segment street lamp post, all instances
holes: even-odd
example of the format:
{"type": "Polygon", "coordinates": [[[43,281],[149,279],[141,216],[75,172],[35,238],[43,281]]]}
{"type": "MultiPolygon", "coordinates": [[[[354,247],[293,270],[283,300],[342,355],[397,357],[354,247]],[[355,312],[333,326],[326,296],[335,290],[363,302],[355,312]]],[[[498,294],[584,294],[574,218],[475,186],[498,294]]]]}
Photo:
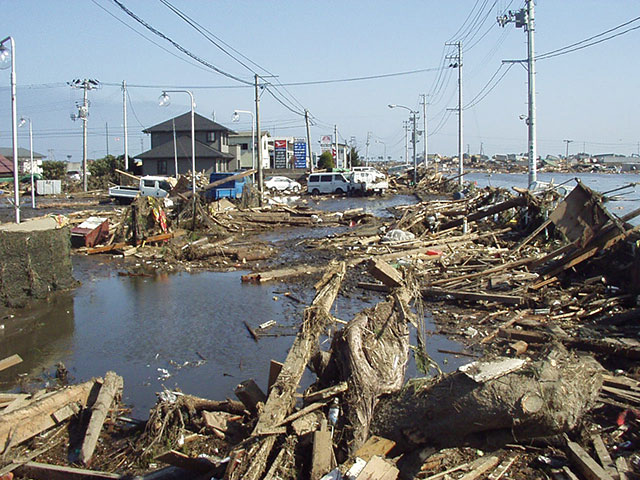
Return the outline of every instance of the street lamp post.
{"type": "Polygon", "coordinates": [[[389,104],[388,107],[393,109],[394,108],[402,108],[408,110],[410,113],[410,118],[412,122],[412,128],[413,132],[412,136],[413,156],[414,175],[413,176],[414,185],[417,184],[417,167],[416,144],[416,116],[418,112],[413,110],[406,106],[395,104],[389,104]]]}
{"type": "Polygon", "coordinates": [[[16,83],[15,60],[15,40],[9,36],[0,41],[0,68],[4,69],[8,68],[10,63],[11,71],[10,75],[11,89],[12,128],[13,165],[14,175],[14,202],[16,223],[20,223],[20,207],[18,169],[18,153],[17,130],[16,83]],[[10,43],[9,50],[5,45],[6,41],[10,43]]]}
{"type": "Polygon", "coordinates": [[[240,113],[251,115],[252,123],[252,169],[256,169],[255,143],[255,131],[254,127],[255,123],[255,118],[253,112],[244,110],[235,110],[232,119],[233,122],[238,122],[240,117],[240,113]]]}
{"type": "Polygon", "coordinates": [[[29,131],[30,153],[30,161],[31,183],[31,199],[32,209],[35,209],[35,200],[34,177],[34,169],[33,150],[33,146],[32,123],[31,118],[27,117],[21,117],[20,124],[19,122],[19,127],[23,126],[28,120],[29,124],[29,131]]]}
{"type": "Polygon", "coordinates": [[[170,98],[168,93],[185,93],[189,95],[191,103],[191,139],[192,161],[192,193],[195,199],[196,189],[196,169],[195,138],[195,133],[194,110],[195,105],[193,93],[188,90],[164,90],[159,98],[159,106],[168,106],[170,103],[170,98]]]}

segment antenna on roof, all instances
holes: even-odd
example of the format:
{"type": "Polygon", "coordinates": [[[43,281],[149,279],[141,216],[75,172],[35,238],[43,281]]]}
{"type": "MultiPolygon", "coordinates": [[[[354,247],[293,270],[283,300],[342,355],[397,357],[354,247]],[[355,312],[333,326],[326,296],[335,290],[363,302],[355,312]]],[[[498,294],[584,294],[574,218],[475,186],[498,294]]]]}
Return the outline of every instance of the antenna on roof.
{"type": "Polygon", "coordinates": [[[211,116],[212,116],[212,120],[215,122],[216,121],[215,116],[215,110],[213,110],[211,116]]]}

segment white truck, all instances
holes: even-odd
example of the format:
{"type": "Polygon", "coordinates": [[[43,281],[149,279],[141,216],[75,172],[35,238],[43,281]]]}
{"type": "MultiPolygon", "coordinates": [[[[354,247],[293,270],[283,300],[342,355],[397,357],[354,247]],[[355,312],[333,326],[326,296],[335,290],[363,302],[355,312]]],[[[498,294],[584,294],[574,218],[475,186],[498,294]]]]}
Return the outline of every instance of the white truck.
{"type": "Polygon", "coordinates": [[[117,186],[109,188],[109,196],[117,202],[121,204],[127,204],[132,202],[138,195],[162,198],[167,197],[172,187],[172,185],[167,177],[153,176],[145,176],[140,179],[139,186],[117,186]]]}
{"type": "Polygon", "coordinates": [[[351,181],[351,192],[357,192],[363,195],[371,193],[377,193],[382,195],[389,187],[388,181],[386,175],[371,167],[354,167],[350,177],[351,181]]]}

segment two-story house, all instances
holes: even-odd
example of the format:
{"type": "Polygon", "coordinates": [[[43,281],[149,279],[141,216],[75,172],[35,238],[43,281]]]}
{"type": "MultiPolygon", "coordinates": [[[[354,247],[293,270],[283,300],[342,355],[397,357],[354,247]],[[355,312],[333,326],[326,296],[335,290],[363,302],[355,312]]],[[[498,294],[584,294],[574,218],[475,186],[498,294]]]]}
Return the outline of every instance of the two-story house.
{"type": "MultiPolygon", "coordinates": [[[[151,135],[151,149],[134,157],[142,161],[142,175],[151,175],[176,176],[175,160],[177,156],[178,174],[184,174],[192,169],[191,132],[191,112],[180,115],[142,131],[151,135]],[[174,130],[176,139],[174,149],[174,130]]],[[[194,118],[196,171],[206,171],[221,172],[232,171],[237,168],[239,153],[239,147],[229,147],[229,134],[236,133],[220,124],[195,113],[194,118]]]]}

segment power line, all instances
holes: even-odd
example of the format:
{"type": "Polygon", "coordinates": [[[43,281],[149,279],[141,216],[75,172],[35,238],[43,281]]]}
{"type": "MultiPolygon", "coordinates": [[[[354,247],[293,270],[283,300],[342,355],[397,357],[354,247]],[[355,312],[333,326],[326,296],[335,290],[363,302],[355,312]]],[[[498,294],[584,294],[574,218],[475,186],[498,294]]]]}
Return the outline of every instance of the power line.
{"type": "Polygon", "coordinates": [[[178,43],[155,28],[134,13],[118,0],[112,0],[116,5],[132,18],[156,35],[171,43],[173,46],[193,59],[220,74],[236,81],[248,85],[252,85],[252,83],[227,72],[215,66],[209,62],[196,55],[178,43]]]}
{"type": "Polygon", "coordinates": [[[483,94],[483,92],[490,84],[500,71],[505,64],[501,64],[494,74],[473,99],[463,109],[469,109],[475,106],[483,100],[501,81],[515,64],[511,63],[505,71],[491,87],[483,94]]]}

